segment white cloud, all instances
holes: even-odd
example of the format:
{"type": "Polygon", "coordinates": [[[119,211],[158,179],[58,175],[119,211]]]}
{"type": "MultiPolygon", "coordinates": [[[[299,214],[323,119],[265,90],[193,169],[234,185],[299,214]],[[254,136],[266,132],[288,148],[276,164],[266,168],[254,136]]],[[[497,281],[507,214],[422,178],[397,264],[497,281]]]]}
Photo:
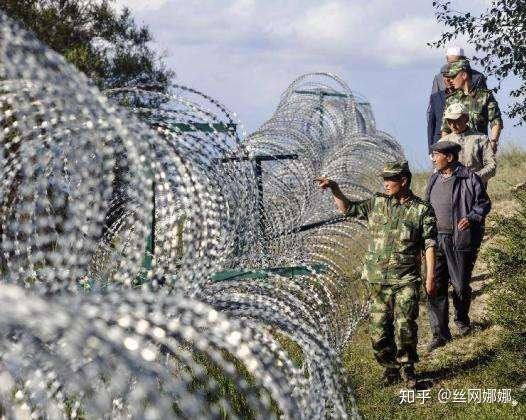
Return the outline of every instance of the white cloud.
{"type": "Polygon", "coordinates": [[[158,9],[170,0],[116,0],[115,3],[116,8],[120,9],[126,6],[127,7],[134,11],[147,10],[154,10],[158,9]]]}
{"type": "Polygon", "coordinates": [[[235,0],[227,7],[228,13],[239,18],[249,18],[254,12],[257,6],[256,0],[235,0]]]}
{"type": "MultiPolygon", "coordinates": [[[[149,4],[150,10],[135,9],[148,21],[157,38],[167,45],[192,45],[198,49],[213,46],[227,50],[229,55],[242,54],[246,56],[248,48],[252,57],[267,53],[279,51],[287,52],[296,58],[300,56],[309,57],[322,55],[326,60],[337,63],[353,59],[357,62],[364,60],[391,66],[404,66],[419,60],[436,59],[436,54],[425,45],[426,41],[435,38],[439,32],[431,7],[424,16],[400,13],[415,8],[409,0],[386,2],[382,0],[361,0],[351,1],[335,0],[321,1],[307,0],[273,1],[239,0],[212,0],[197,2],[174,0],[158,0],[149,4]]],[[[135,1],[120,1],[134,8],[135,1]]]]}
{"type": "Polygon", "coordinates": [[[350,28],[357,22],[357,16],[347,9],[342,2],[335,1],[319,5],[306,10],[303,14],[300,13],[292,25],[298,37],[306,46],[314,44],[321,44],[326,46],[335,45],[341,45],[351,34],[350,28]]]}
{"type": "MultiPolygon", "coordinates": [[[[282,91],[300,74],[317,71],[328,71],[342,76],[352,88],[361,92],[372,101],[379,126],[399,137],[403,144],[417,155],[426,155],[425,114],[432,78],[444,60],[443,51],[429,48],[426,43],[437,38],[443,28],[436,22],[431,1],[399,0],[395,1],[377,0],[172,0],[119,0],[119,4],[131,7],[138,21],[149,26],[160,50],[168,52],[168,64],[177,71],[178,81],[203,91],[223,102],[238,113],[251,132],[271,115],[282,91]]],[[[460,9],[468,8],[475,13],[487,6],[488,0],[474,0],[468,4],[456,0],[460,9]]],[[[464,40],[454,42],[466,46],[464,40]]]]}
{"type": "MultiPolygon", "coordinates": [[[[285,2],[276,0],[206,0],[196,1],[180,0],[118,0],[117,5],[126,5],[146,20],[159,41],[169,48],[192,44],[196,48],[213,47],[231,55],[241,54],[247,59],[279,51],[288,53],[296,59],[301,56],[307,58],[323,56],[325,60],[335,63],[348,61],[374,63],[392,68],[409,66],[418,63],[430,63],[438,59],[441,53],[428,47],[425,43],[437,38],[443,28],[436,22],[431,4],[406,0],[387,2],[383,0],[289,0],[285,2]]],[[[480,10],[492,0],[473,0],[473,9],[480,10]]]]}
{"type": "Polygon", "coordinates": [[[429,61],[437,59],[437,52],[426,45],[426,41],[428,42],[437,38],[440,34],[440,30],[432,18],[416,16],[410,16],[390,23],[380,31],[376,40],[374,52],[384,59],[385,64],[394,67],[399,67],[407,65],[423,60],[429,61]]]}

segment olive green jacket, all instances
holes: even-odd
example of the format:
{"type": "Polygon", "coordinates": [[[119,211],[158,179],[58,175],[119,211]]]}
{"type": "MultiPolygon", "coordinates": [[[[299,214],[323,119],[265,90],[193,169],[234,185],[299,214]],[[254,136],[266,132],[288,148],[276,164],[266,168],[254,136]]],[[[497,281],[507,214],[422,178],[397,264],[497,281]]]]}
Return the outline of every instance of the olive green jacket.
{"type": "MultiPolygon", "coordinates": [[[[492,127],[496,125],[503,127],[503,123],[500,110],[497,102],[492,92],[487,89],[477,88],[473,88],[467,95],[460,89],[452,93],[446,97],[445,109],[453,103],[460,102],[464,104],[468,110],[469,116],[468,125],[472,131],[482,133],[488,135],[488,124],[492,127]]],[[[451,133],[451,129],[443,117],[441,130],[447,133],[451,133]]]]}
{"type": "Polygon", "coordinates": [[[362,278],[371,283],[377,283],[389,285],[402,285],[421,281],[421,263],[422,251],[430,247],[435,247],[437,234],[436,219],[432,206],[411,193],[410,198],[401,205],[395,199],[383,194],[376,194],[370,199],[358,202],[352,202],[346,215],[350,218],[356,218],[367,221],[370,233],[369,247],[365,259],[362,278]]]}

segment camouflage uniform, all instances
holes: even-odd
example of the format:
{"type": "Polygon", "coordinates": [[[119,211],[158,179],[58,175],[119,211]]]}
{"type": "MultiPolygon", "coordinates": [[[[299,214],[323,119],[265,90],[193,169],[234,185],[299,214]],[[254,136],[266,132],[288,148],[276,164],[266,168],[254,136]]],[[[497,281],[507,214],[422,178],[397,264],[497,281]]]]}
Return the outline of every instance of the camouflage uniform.
{"type": "MultiPolygon", "coordinates": [[[[445,108],[455,102],[460,102],[464,104],[468,110],[469,114],[469,118],[468,125],[472,131],[488,135],[488,124],[492,127],[496,125],[503,127],[503,123],[500,110],[492,92],[487,89],[473,87],[467,95],[462,89],[457,90],[446,97],[445,108]]],[[[469,62],[466,60],[460,60],[450,65],[448,77],[453,78],[462,70],[470,70],[469,62]]],[[[452,133],[445,119],[443,119],[441,130],[447,133],[452,133]]]]}
{"type": "MultiPolygon", "coordinates": [[[[362,278],[369,282],[372,302],[370,318],[370,332],[374,354],[378,362],[383,366],[395,368],[406,365],[411,365],[418,360],[416,348],[417,344],[417,320],[419,312],[419,295],[421,284],[420,270],[422,249],[436,246],[436,220],[432,206],[411,193],[408,200],[401,204],[394,198],[379,193],[368,200],[351,203],[347,213],[347,217],[367,220],[371,238],[363,269],[362,278]]],[[[388,164],[382,173],[384,177],[410,171],[406,162],[388,164]]]]}

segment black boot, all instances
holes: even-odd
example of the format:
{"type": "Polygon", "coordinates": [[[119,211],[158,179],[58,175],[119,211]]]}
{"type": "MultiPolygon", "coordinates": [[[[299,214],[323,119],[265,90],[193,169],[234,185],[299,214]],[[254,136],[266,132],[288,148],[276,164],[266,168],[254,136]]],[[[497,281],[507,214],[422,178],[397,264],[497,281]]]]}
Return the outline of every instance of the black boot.
{"type": "Polygon", "coordinates": [[[470,334],[471,333],[471,329],[469,325],[459,324],[458,327],[459,335],[462,337],[464,337],[470,334]]]}
{"type": "Polygon", "coordinates": [[[410,364],[412,365],[406,365],[402,367],[401,372],[406,388],[411,389],[415,389],[417,385],[417,381],[416,374],[414,367],[414,365],[410,364]]]}
{"type": "Polygon", "coordinates": [[[431,352],[437,348],[441,347],[446,345],[448,340],[445,339],[441,337],[434,337],[431,342],[427,345],[427,351],[430,352],[431,352]]]}
{"type": "Polygon", "coordinates": [[[387,368],[386,368],[382,377],[382,385],[385,387],[398,383],[401,381],[400,371],[398,368],[391,367],[387,368]]]}

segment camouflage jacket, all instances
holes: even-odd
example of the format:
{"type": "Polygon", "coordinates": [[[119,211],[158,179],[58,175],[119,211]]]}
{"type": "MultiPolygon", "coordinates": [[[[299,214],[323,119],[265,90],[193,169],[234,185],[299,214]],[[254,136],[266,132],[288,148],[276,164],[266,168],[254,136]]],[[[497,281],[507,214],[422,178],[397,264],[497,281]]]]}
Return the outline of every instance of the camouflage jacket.
{"type": "Polygon", "coordinates": [[[371,236],[362,274],[362,278],[372,283],[377,283],[389,285],[402,285],[421,281],[420,272],[422,250],[436,246],[436,240],[437,232],[435,215],[432,206],[411,193],[410,198],[401,205],[394,198],[381,194],[376,194],[370,199],[358,202],[352,202],[347,213],[347,217],[367,220],[371,236]]]}
{"type": "Polygon", "coordinates": [[[443,137],[440,141],[452,141],[461,145],[462,148],[459,154],[459,161],[465,166],[480,176],[483,182],[487,184],[488,180],[495,175],[497,163],[496,165],[495,153],[492,150],[490,142],[487,136],[481,133],[476,133],[469,130],[459,134],[452,133],[443,137]]]}
{"type": "MultiPolygon", "coordinates": [[[[468,110],[469,114],[469,119],[468,124],[471,130],[479,133],[488,134],[488,123],[492,127],[498,124],[503,128],[503,123],[500,110],[497,102],[494,97],[493,93],[489,89],[473,88],[467,96],[461,88],[446,97],[445,110],[451,103],[458,102],[462,102],[468,110]]],[[[446,120],[443,118],[441,130],[447,133],[451,132],[446,120]]]]}

